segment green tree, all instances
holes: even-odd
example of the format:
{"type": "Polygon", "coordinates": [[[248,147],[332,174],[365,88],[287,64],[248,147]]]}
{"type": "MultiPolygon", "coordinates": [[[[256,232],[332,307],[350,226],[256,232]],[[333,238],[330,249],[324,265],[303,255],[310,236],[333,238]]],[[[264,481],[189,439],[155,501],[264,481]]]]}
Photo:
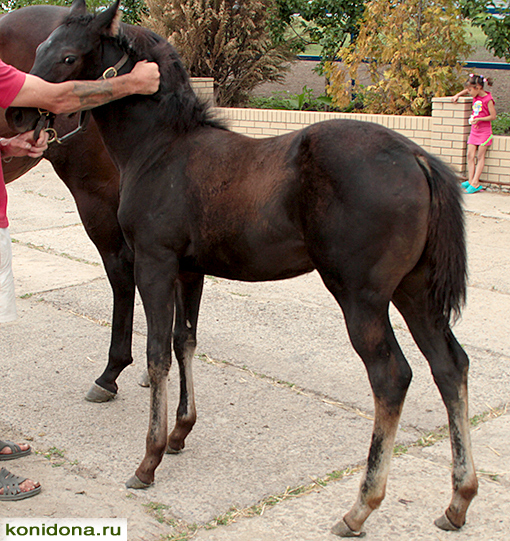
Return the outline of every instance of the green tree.
{"type": "Polygon", "coordinates": [[[271,38],[268,26],[270,0],[148,0],[149,15],[143,18],[143,24],[169,40],[179,52],[192,76],[199,77],[213,77],[215,82],[215,95],[218,106],[235,106],[246,101],[250,93],[256,86],[268,81],[281,81],[293,54],[286,43],[275,43],[271,38]]]}
{"type": "Polygon", "coordinates": [[[344,64],[339,67],[329,63],[326,70],[330,77],[329,92],[337,106],[343,108],[350,102],[354,92],[357,101],[362,103],[364,112],[396,114],[430,115],[433,96],[451,95],[462,85],[462,61],[468,55],[470,48],[466,41],[463,22],[454,0],[405,0],[373,0],[367,3],[365,13],[360,25],[360,33],[355,43],[344,48],[341,53],[344,64]],[[364,71],[368,72],[370,84],[363,86],[359,84],[360,74],[364,71]]]}
{"type": "Polygon", "coordinates": [[[359,32],[358,23],[364,11],[364,0],[275,0],[271,13],[270,25],[274,41],[287,41],[298,52],[302,52],[311,44],[320,45],[323,61],[336,59],[340,50],[347,42],[355,40],[359,32]]]}
{"type": "Polygon", "coordinates": [[[464,16],[470,20],[472,24],[481,28],[487,37],[486,44],[487,49],[492,50],[496,56],[503,58],[510,63],[510,2],[495,2],[491,0],[461,0],[460,3],[464,16]]]}
{"type": "MultiPolygon", "coordinates": [[[[143,0],[123,0],[121,8],[123,12],[123,21],[132,24],[139,24],[143,13],[147,9],[143,0]]],[[[72,4],[72,0],[7,0],[1,3],[2,9],[5,11],[11,11],[23,7],[36,4],[44,4],[64,6],[69,6],[72,4]]],[[[88,8],[91,11],[103,8],[105,4],[105,0],[87,0],[88,8]]]]}

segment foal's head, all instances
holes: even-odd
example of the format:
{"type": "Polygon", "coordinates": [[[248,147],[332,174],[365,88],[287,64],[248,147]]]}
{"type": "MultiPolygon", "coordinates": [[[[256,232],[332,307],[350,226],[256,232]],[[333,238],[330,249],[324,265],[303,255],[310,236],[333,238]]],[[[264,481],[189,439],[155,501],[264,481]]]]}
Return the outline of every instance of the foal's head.
{"type": "Polygon", "coordinates": [[[108,69],[116,65],[126,53],[129,59],[119,70],[119,74],[128,72],[138,60],[147,60],[157,62],[161,72],[160,90],[156,95],[159,102],[158,112],[166,125],[180,132],[189,130],[199,125],[210,124],[224,127],[209,117],[206,106],[199,102],[191,88],[188,75],[175,49],[162,37],[144,28],[127,25],[120,22],[121,12],[119,8],[120,0],[116,0],[112,6],[96,15],[87,14],[85,0],[74,0],[68,18],[38,47],[34,66],[30,72],[52,82],[59,82],[76,79],[91,80],[100,78],[108,69]]]}
{"type": "Polygon", "coordinates": [[[100,77],[102,64],[107,60],[103,56],[112,54],[111,47],[104,47],[109,42],[113,42],[115,36],[119,34],[120,28],[118,16],[118,2],[106,10],[95,16],[87,14],[84,0],[74,0],[69,16],[65,20],[37,49],[35,61],[31,72],[51,82],[60,82],[72,79],[96,79],[100,77]]]}
{"type": "Polygon", "coordinates": [[[101,77],[106,69],[115,65],[126,52],[129,58],[128,63],[120,69],[121,74],[128,71],[136,61],[144,59],[164,64],[167,68],[177,61],[179,70],[185,72],[175,50],[161,37],[144,28],[121,24],[120,19],[122,14],[119,8],[120,0],[116,0],[112,6],[96,15],[87,14],[85,0],[74,0],[67,18],[37,49],[35,61],[31,72],[51,82],[60,82],[73,79],[96,79],[101,77]]]}

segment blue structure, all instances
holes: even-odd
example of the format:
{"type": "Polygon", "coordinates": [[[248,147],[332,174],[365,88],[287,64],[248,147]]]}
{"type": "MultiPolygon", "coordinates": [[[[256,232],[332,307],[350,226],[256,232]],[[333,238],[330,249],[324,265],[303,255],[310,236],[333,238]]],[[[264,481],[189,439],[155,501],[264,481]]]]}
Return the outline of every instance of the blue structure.
{"type": "MultiPolygon", "coordinates": [[[[466,68],[474,68],[486,70],[490,69],[501,70],[510,70],[510,63],[502,62],[494,62],[472,61],[468,61],[464,63],[466,68]]],[[[315,55],[306,55],[302,54],[297,56],[298,60],[311,61],[320,62],[322,57],[315,55]]]]}

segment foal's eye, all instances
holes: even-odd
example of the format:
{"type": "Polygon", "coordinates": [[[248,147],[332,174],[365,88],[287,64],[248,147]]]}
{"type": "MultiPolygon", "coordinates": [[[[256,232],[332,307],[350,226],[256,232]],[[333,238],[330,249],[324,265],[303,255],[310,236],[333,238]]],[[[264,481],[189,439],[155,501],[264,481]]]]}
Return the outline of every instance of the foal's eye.
{"type": "Polygon", "coordinates": [[[64,59],[64,63],[68,65],[72,65],[76,61],[76,57],[71,55],[69,56],[68,56],[64,59]]]}

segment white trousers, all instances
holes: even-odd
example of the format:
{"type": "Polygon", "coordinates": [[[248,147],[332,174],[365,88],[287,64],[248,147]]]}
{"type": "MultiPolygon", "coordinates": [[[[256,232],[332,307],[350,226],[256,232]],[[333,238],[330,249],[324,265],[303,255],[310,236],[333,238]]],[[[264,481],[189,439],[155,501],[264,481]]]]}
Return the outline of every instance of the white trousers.
{"type": "Polygon", "coordinates": [[[0,228],[0,323],[3,323],[15,320],[17,316],[16,309],[14,279],[12,269],[12,249],[11,240],[8,228],[0,228]]]}

